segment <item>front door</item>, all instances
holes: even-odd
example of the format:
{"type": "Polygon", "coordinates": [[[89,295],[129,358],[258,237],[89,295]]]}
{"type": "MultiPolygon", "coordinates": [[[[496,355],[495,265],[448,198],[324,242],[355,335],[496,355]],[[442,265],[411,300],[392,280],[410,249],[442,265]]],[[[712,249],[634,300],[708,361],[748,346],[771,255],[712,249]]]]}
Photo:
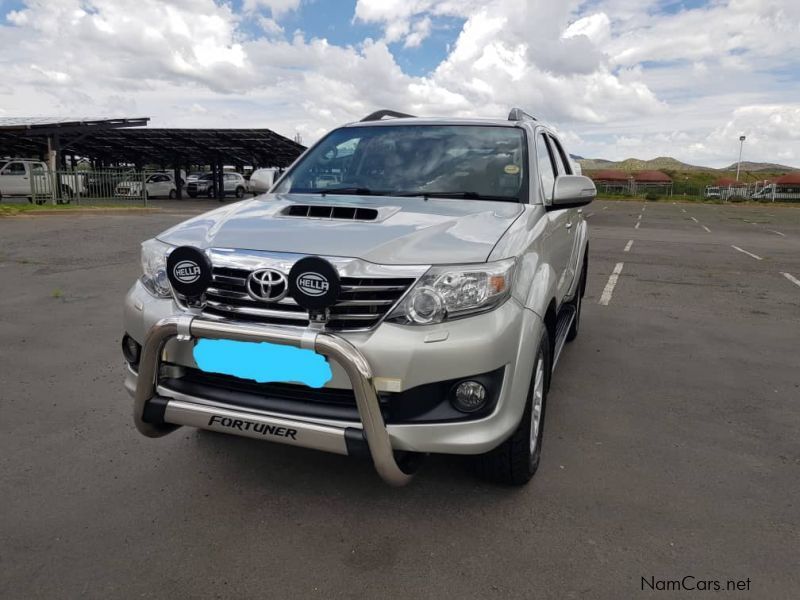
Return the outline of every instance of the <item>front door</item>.
{"type": "MultiPolygon", "coordinates": [[[[549,253],[549,261],[557,276],[558,302],[564,299],[569,290],[569,263],[572,252],[573,241],[570,209],[554,209],[549,206],[547,214],[548,221],[547,246],[549,253]]],[[[545,203],[546,207],[552,201],[554,184],[558,173],[556,159],[544,133],[539,133],[536,139],[537,164],[545,203]]]]}
{"type": "Polygon", "coordinates": [[[31,195],[31,189],[29,175],[24,162],[14,161],[5,165],[0,175],[3,179],[0,182],[0,189],[4,195],[13,196],[31,195]]]}

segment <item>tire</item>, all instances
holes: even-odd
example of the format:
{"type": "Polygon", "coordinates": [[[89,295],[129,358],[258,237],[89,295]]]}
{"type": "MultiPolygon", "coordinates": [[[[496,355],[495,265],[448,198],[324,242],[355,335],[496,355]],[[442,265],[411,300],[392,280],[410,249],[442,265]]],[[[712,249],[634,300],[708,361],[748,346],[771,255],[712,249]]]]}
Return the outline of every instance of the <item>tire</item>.
{"type": "Polygon", "coordinates": [[[214,192],[213,188],[209,188],[207,191],[207,197],[210,199],[214,198],[214,192]]]}
{"type": "Polygon", "coordinates": [[[585,293],[586,282],[588,266],[588,256],[585,256],[581,273],[579,286],[574,299],[570,302],[575,308],[575,316],[566,337],[566,342],[571,342],[577,337],[579,330],[582,305],[582,299],[585,293]]]}
{"type": "Polygon", "coordinates": [[[169,199],[176,199],[177,195],[177,193],[175,189],[171,189],[169,193],[169,199]]]}
{"type": "Polygon", "coordinates": [[[475,457],[475,471],[481,478],[501,484],[519,486],[528,483],[536,472],[540,463],[550,366],[549,337],[546,330],[542,334],[537,353],[525,408],[521,421],[512,435],[498,447],[488,453],[475,457]]]}
{"type": "Polygon", "coordinates": [[[61,197],[57,199],[57,204],[69,204],[71,201],[73,193],[71,188],[65,185],[61,186],[61,197]]]}
{"type": "Polygon", "coordinates": [[[235,191],[235,198],[240,199],[244,198],[245,193],[245,189],[241,186],[238,186],[235,191]]]}
{"type": "Polygon", "coordinates": [[[188,195],[192,198],[197,198],[197,193],[188,193],[188,195]]]}

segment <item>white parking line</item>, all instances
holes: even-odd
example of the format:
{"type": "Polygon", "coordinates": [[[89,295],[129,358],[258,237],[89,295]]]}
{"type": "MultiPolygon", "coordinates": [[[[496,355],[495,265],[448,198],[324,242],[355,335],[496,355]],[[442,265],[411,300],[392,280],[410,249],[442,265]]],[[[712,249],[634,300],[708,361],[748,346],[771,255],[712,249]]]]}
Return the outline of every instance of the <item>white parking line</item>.
{"type": "Polygon", "coordinates": [[[691,216],[693,217],[689,217],[696,223],[698,223],[698,221],[695,217],[691,216]]]}
{"type": "Polygon", "coordinates": [[[592,212],[593,213],[589,213],[585,215],[585,219],[586,217],[587,219],[593,216],[594,213],[592,212]]]}
{"type": "Polygon", "coordinates": [[[611,299],[614,289],[616,285],[624,263],[617,263],[602,293],[599,304],[604,305],[608,305],[611,299]]]}
{"type": "Polygon", "coordinates": [[[778,231],[774,230],[767,230],[769,231],[783,237],[786,235],[778,231]]]}
{"type": "Polygon", "coordinates": [[[786,272],[782,272],[782,275],[788,279],[790,281],[800,287],[800,280],[799,280],[791,275],[791,274],[786,272]]]}
{"type": "Polygon", "coordinates": [[[747,255],[757,260],[763,260],[762,257],[758,256],[743,249],[737,246],[733,245],[731,247],[738,251],[747,255]]]}
{"type": "Polygon", "coordinates": [[[634,240],[629,240],[626,245],[624,249],[624,252],[629,252],[632,246],[634,240]]]}
{"type": "Polygon", "coordinates": [[[686,210],[682,208],[681,211],[684,213],[686,213],[686,210]]]}
{"type": "Polygon", "coordinates": [[[639,229],[640,225],[640,221],[637,221],[636,225],[635,223],[635,229],[639,229]]]}
{"type": "Polygon", "coordinates": [[[602,210],[607,210],[608,206],[603,206],[602,210]]]}
{"type": "Polygon", "coordinates": [[[710,233],[712,231],[709,228],[704,225],[701,225],[701,226],[705,231],[710,233]]]}

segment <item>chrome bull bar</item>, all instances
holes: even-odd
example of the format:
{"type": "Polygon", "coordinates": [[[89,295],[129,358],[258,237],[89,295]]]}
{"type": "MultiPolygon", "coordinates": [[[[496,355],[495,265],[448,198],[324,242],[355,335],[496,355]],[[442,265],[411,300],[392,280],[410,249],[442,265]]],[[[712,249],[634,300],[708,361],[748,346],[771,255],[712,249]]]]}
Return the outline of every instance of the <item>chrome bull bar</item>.
{"type": "MultiPolygon", "coordinates": [[[[162,437],[180,426],[173,423],[158,425],[142,420],[147,403],[157,395],[157,382],[160,363],[165,344],[174,337],[183,340],[194,338],[223,339],[251,342],[267,342],[312,350],[338,362],[348,375],[352,386],[367,445],[376,470],[383,480],[394,486],[406,485],[413,475],[403,470],[396,461],[381,411],[370,365],[361,352],[345,339],[327,332],[308,329],[299,331],[273,326],[211,321],[188,315],[179,315],[162,319],[152,326],[147,335],[141,351],[134,405],[134,419],[137,429],[147,437],[162,437]]],[[[183,423],[197,426],[210,411],[207,406],[169,400],[166,414],[189,416],[183,423]],[[170,410],[171,402],[175,406],[170,410]]],[[[312,425],[302,421],[293,421],[288,417],[281,417],[280,421],[301,430],[312,425]]],[[[215,413],[238,414],[235,406],[215,413]]],[[[253,421],[253,415],[243,411],[240,416],[253,421]]],[[[336,433],[336,428],[325,427],[328,433],[336,433]]],[[[340,432],[344,439],[344,427],[340,432]]]]}

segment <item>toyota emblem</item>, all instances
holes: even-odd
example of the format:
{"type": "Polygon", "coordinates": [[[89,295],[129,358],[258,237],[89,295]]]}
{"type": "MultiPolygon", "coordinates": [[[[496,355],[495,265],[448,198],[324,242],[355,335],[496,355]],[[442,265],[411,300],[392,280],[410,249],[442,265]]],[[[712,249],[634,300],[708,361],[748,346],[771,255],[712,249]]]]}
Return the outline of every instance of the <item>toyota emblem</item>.
{"type": "Polygon", "coordinates": [[[246,285],[248,294],[255,300],[265,302],[278,302],[286,296],[288,289],[287,277],[279,271],[271,269],[262,269],[251,272],[248,277],[246,285]]]}

